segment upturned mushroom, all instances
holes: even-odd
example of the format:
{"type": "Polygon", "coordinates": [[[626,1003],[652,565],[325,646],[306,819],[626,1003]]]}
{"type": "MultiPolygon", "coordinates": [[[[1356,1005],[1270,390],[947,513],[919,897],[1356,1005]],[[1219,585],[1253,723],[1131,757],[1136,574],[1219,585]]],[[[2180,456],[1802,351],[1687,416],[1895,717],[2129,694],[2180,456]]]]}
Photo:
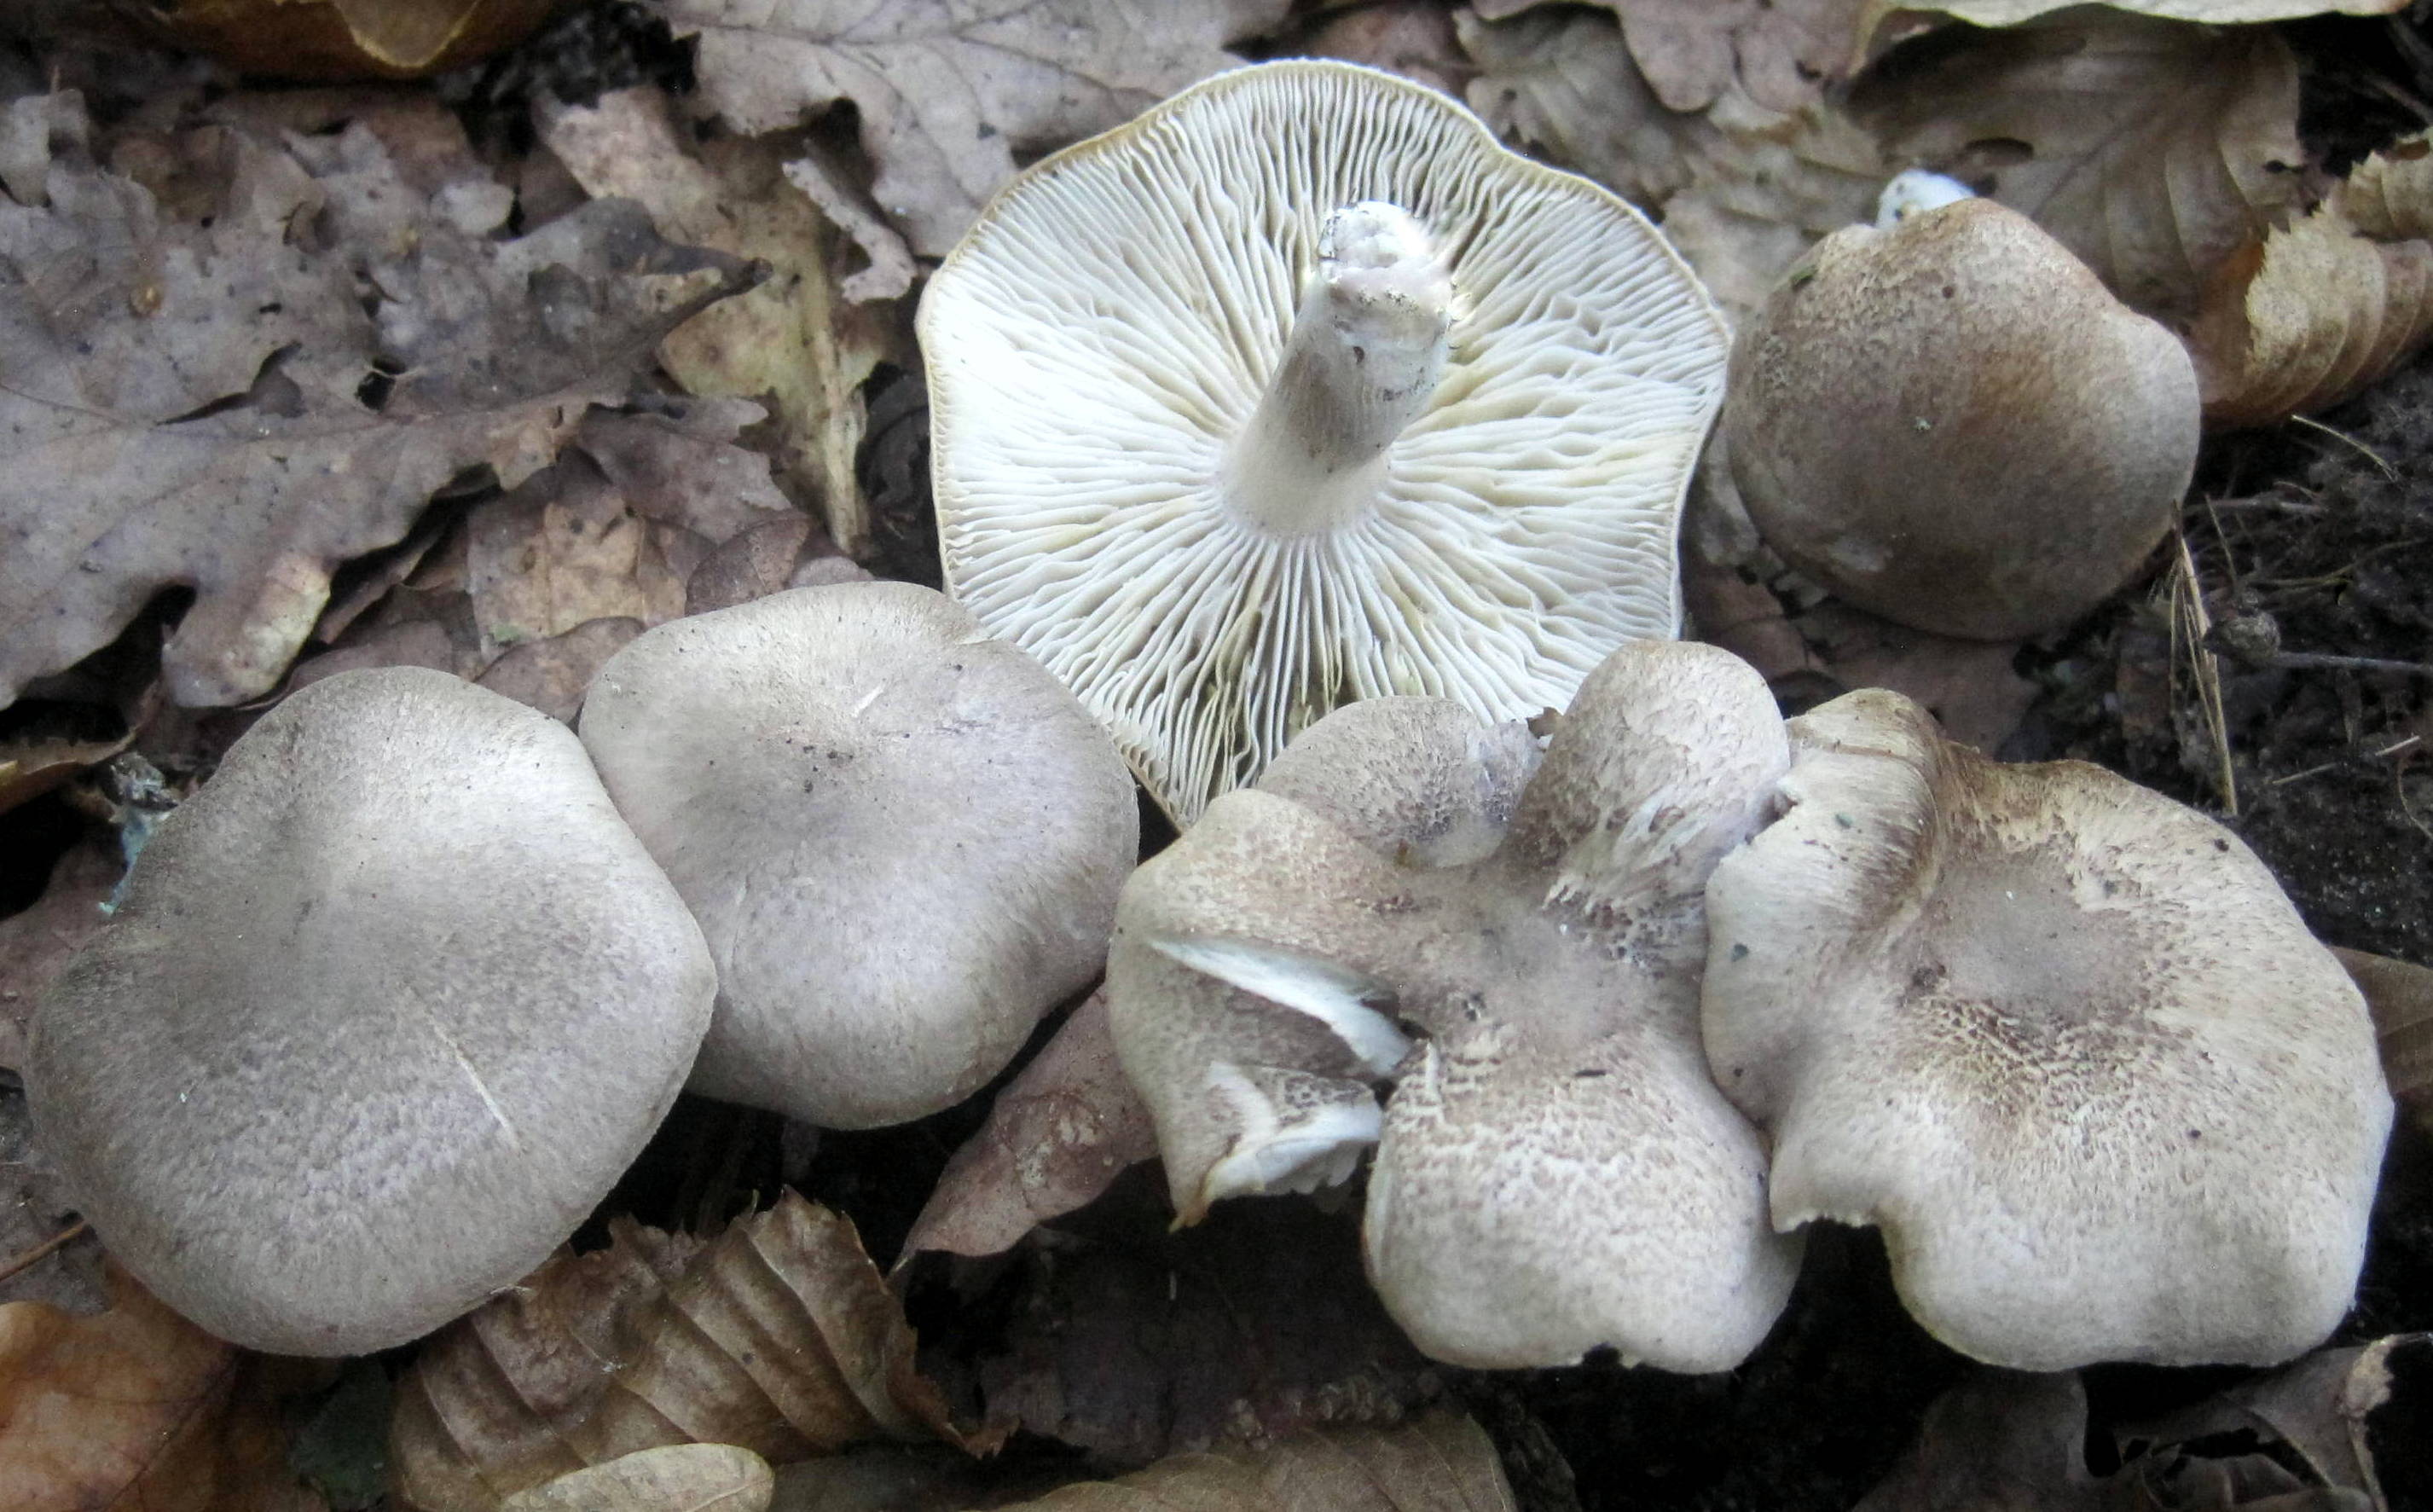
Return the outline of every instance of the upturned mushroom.
{"type": "Polygon", "coordinates": [[[1056,679],[936,592],[909,584],[864,582],[799,588],[658,626],[637,638],[605,663],[587,695],[579,730],[619,807],[699,919],[718,966],[718,1009],[692,1078],[693,1090],[837,1128],[865,1128],[916,1118],[965,1097],[1008,1062],[1045,1011],[1099,973],[1119,888],[1136,855],[1138,817],[1131,778],[1104,734],[1056,679]]]}
{"type": "Polygon", "coordinates": [[[1852,603],[1898,621],[1947,635],[2000,640],[2060,627],[2095,606],[2131,575],[2167,531],[2196,459],[2200,415],[2197,378],[2185,348],[2169,331],[2121,305],[2080,261],[2026,217],[1982,197],[1936,204],[1935,187],[1903,176],[1889,193],[1885,226],[1846,228],[1826,238],[1778,286],[1739,339],[1723,432],[1734,481],[1761,535],[1789,562],[1852,603]]]}
{"type": "Polygon", "coordinates": [[[2101,1361],[2267,1364],[2294,1356],[2332,1332],[2352,1298],[2391,1109],[2364,1002],[2258,860],[2223,827],[2143,788],[2080,762],[2002,766],[1941,738],[1925,711],[1897,694],[1850,693],[1795,721],[1785,814],[1716,868],[1709,887],[1704,1038],[1718,1084],[1773,1137],[1770,1206],[1778,1229],[1821,1219],[1881,1227],[1901,1297],[1931,1333],[1963,1352],[2002,1367],[2052,1371],[2101,1361]]]}
{"type": "Polygon", "coordinates": [[[109,1249],[158,1296],[213,1333],[251,1348],[294,1354],[357,1354],[403,1343],[473,1307],[537,1266],[606,1194],[676,1096],[708,1021],[715,978],[699,928],[612,806],[572,734],[548,716],[436,671],[391,669],[335,674],[286,699],[231,748],[214,777],[165,819],[136,862],[112,923],[66,967],[40,1002],[26,1082],[40,1135],[109,1249]]]}
{"type": "Polygon", "coordinates": [[[1383,699],[1347,706],[1310,728],[1251,789],[1222,796],[1175,845],[1141,868],[1124,892],[1106,989],[1119,1054],[1153,1114],[1174,1200],[1184,1222],[1220,1198],[1341,1181],[1375,1141],[1364,1236],[1369,1267],[1387,1307],[1424,1351],[1460,1365],[1497,1368],[1571,1363],[1600,1345],[1673,1370],[1726,1369],[1756,1347],[1788,1296],[1798,1246],[1767,1229],[1761,1143],[1710,1081],[1697,1036],[1697,985],[1706,944],[1701,892],[1715,859],[1757,825],[1788,756],[1781,723],[1762,679],[1729,654],[1700,645],[1644,641],[1621,649],[1589,678],[1542,756],[1522,724],[1489,725],[1445,700],[1383,699]],[[1381,1110],[1373,1087],[1400,1079],[1381,1110]]]}
{"type": "Polygon", "coordinates": [[[1601,187],[1506,152],[1467,110],[1437,92],[1349,63],[1288,60],[1225,73],[1030,169],[1000,194],[930,281],[918,315],[930,388],[935,492],[948,589],[988,627],[1036,656],[1080,696],[1168,813],[1187,825],[1216,795],[1252,779],[1296,734],[1342,703],[1390,694],[1440,695],[1491,720],[1563,705],[1587,672],[1624,640],[1676,633],[1676,510],[1724,384],[1725,327],[1693,275],[1638,213],[1601,187]]]}

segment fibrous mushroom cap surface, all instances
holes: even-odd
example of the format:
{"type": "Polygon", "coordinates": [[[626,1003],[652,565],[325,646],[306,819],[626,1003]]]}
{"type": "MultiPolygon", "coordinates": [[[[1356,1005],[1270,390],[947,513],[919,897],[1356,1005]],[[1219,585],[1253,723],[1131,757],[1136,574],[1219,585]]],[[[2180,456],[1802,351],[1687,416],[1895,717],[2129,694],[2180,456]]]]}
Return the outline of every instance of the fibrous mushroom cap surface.
{"type": "Polygon", "coordinates": [[[2390,1110],[2363,1002],[2253,854],[2218,824],[2124,780],[2078,762],[2003,767],[1940,739],[1925,711],[1895,694],[1852,693],[1796,720],[1787,813],[1718,868],[1709,889],[1710,949],[1703,1014],[1717,1083],[1775,1137],[1771,1207],[1780,1227],[1820,1217],[1882,1226],[1904,1300],[1933,1333],[1959,1350],[1999,1365],[2046,1371],[2113,1359],[2173,1364],[2275,1362],[2311,1347],[2338,1323],[2353,1291],[2390,1110]]]}
{"type": "Polygon", "coordinates": [[[1425,1351],[1458,1363],[1491,1368],[1568,1362],[1603,1344],[1676,1369],[1724,1369],[1754,1348],[1787,1295],[1797,1247],[1766,1231],[1760,1142],[1707,1079],[1694,1008],[1704,939],[1695,899],[1715,856],[1744,834],[1788,757],[1771,699],[1754,671],[1712,648],[1648,641],[1625,648],[1591,677],[1535,774],[1522,726],[1490,727],[1440,700],[1354,704],[1316,725],[1253,790],[1230,794],[1126,888],[1109,975],[1110,1013],[1126,1068],[1152,1109],[1178,1209],[1194,1217],[1216,1198],[1341,1179],[1363,1143],[1380,1140],[1365,1234],[1370,1268],[1389,1309],[1425,1351]],[[1381,1113],[1370,1087],[1399,1071],[1401,1082],[1381,1113]],[[1425,1037],[1406,1060],[1401,1024],[1425,1037]]]}
{"type": "Polygon", "coordinates": [[[586,700],[581,733],[619,807],[700,919],[720,971],[719,1010],[694,1076],[694,1089],[834,1127],[867,1127],[914,1118],[959,1101],[1004,1066],[1047,1008],[1084,986],[1101,966],[1117,891],[1135,855],[1138,824],[1131,779],[1104,734],[1053,677],[939,594],[906,583],[856,583],[797,589],[657,627],[604,665],[586,700]]]}
{"type": "Polygon", "coordinates": [[[1850,227],[1829,236],[1775,291],[1741,336],[1724,429],[1735,480],[1761,534],[1785,557],[1856,605],[1948,635],[2005,639],[2066,624],[2117,589],[2164,534],[2196,460],[2200,404],[2193,367],[2182,344],[2164,328],[2119,304],[2087,268],[2026,217],[1990,200],[1972,198],[1910,215],[1892,228],[1850,227]]]}
{"type": "Polygon", "coordinates": [[[394,669],[337,674],[290,697],[233,746],[214,778],[166,820],[141,857],[114,922],[62,974],[42,1001],[28,1083],[44,1147],[60,1161],[110,1249],[157,1294],[214,1334],[279,1353],[353,1354],[401,1344],[472,1307],[537,1266],[607,1191],[672,1102],[708,1020],[714,977],[698,928],[614,808],[571,734],[549,717],[436,671],[394,669]]]}
{"type": "Polygon", "coordinates": [[[1297,60],[1240,70],[1197,85],[1123,127],[1041,162],[1003,193],[930,282],[919,316],[931,392],[936,498],[949,589],[988,625],[1036,655],[1080,694],[1167,810],[1187,824],[1214,796],[1249,781],[1301,730],[1341,703],[1389,694],[1439,695],[1499,721],[1561,705],[1602,656],[1626,639],[1676,633],[1675,517],[1700,443],[1720,399],[1727,341],[1720,318],[1686,267],[1635,212],[1597,186],[1509,154],[1457,103],[1403,79],[1346,64],[1297,60]],[[1284,350],[1330,212],[1377,199],[1416,214],[1448,254],[1459,309],[1435,399],[1387,450],[1373,506],[1341,526],[1292,536],[1266,532],[1222,500],[1218,465],[1254,412],[1284,350]]]}

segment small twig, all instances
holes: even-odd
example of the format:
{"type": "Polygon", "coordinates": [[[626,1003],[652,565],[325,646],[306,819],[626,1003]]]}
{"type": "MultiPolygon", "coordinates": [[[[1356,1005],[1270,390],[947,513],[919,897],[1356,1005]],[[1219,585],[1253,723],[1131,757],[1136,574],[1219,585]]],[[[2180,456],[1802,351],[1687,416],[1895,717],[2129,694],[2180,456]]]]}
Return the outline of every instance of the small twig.
{"type": "Polygon", "coordinates": [[[2317,653],[2283,652],[2272,655],[2264,665],[2276,669],[2322,669],[2390,673],[2433,678],[2433,663],[2317,653]]]}
{"type": "Polygon", "coordinates": [[[2308,416],[2292,415],[2290,420],[2336,439],[2354,449],[2372,462],[2390,481],[2397,481],[2400,475],[2393,465],[2361,441],[2335,428],[2308,416]]]}
{"type": "Polygon", "coordinates": [[[2226,814],[2236,818],[2240,810],[2220,687],[2220,659],[2204,642],[2214,627],[2203,604],[2202,586],[2185,533],[2176,533],[2174,539],[2178,553],[2169,579],[2172,680],[2176,693],[2179,656],[2184,650],[2189,659],[2190,678],[2216,761],[2215,782],[2226,814]]]}
{"type": "Polygon", "coordinates": [[[85,1232],[89,1226],[87,1219],[79,1218],[65,1229],[0,1267],[0,1282],[10,1280],[71,1243],[85,1232]]]}
{"type": "Polygon", "coordinates": [[[2267,495],[2241,499],[2207,500],[2203,501],[2208,511],[2268,511],[2277,514],[2305,517],[2318,517],[2333,513],[2331,506],[2319,502],[2281,498],[2267,495]]]}

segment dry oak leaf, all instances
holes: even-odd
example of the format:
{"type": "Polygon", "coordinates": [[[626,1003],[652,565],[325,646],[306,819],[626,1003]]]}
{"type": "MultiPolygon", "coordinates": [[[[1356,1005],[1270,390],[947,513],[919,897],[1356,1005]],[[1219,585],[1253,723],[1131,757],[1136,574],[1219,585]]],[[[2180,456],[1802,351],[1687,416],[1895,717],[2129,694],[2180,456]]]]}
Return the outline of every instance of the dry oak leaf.
{"type": "Polygon", "coordinates": [[[943,256],[959,240],[988,198],[1013,174],[1016,154],[1032,155],[1110,128],[1195,80],[1240,62],[1224,45],[1264,32],[1283,19],[1287,0],[651,0],[679,36],[701,35],[695,66],[701,92],[729,125],[747,135],[781,130],[842,99],[859,108],[860,141],[876,168],[876,201],[923,256],[943,256]]]}
{"type": "Polygon", "coordinates": [[[283,1439],[261,1376],[265,1364],[196,1329],[113,1269],[110,1275],[114,1306],[94,1317],[76,1317],[40,1301],[0,1305],[0,1504],[14,1512],[86,1512],[104,1507],[144,1512],[320,1512],[324,1504],[288,1470],[283,1439]]]}
{"type": "Polygon", "coordinates": [[[994,1444],[965,1436],[950,1419],[942,1396],[914,1368],[914,1334],[847,1219],[788,1192],[774,1209],[738,1220],[707,1242],[619,1224],[610,1249],[582,1256],[561,1253],[517,1288],[434,1336],[399,1386],[389,1455],[401,1504],[426,1512],[491,1512],[517,1491],[646,1449],[694,1442],[738,1445],[773,1463],[786,1463],[868,1439],[942,1440],[977,1451],[994,1444]]]}
{"type": "MultiPolygon", "coordinates": [[[[836,227],[789,181],[779,141],[725,139],[690,146],[659,90],[638,88],[603,94],[593,107],[545,105],[538,113],[544,142],[590,195],[629,196],[646,207],[663,236],[769,263],[774,274],[756,290],[708,310],[672,332],[660,348],[661,365],[690,394],[764,399],[775,419],[781,468],[801,497],[819,500],[829,536],[849,555],[867,552],[871,528],[855,465],[867,419],[859,390],[890,347],[889,312],[856,307],[837,275],[842,253],[836,227]]],[[[902,294],[913,273],[908,257],[890,293],[902,294]]]]}
{"type": "MultiPolygon", "coordinates": [[[[2409,0],[2101,0],[2111,8],[2166,19],[2206,25],[2248,25],[2296,19],[2324,14],[2380,15],[2406,9],[2409,0]]],[[[1911,16],[1955,20],[1982,27],[2003,27],[2020,25],[2053,11],[2083,4],[2085,0],[1947,0],[1943,4],[1923,5],[1896,0],[1867,0],[1865,17],[1858,31],[1863,40],[1876,36],[1888,22],[1897,25],[1911,16]]]]}
{"type": "Polygon", "coordinates": [[[303,79],[406,78],[468,64],[510,45],[535,29],[556,7],[559,0],[164,0],[145,13],[173,42],[203,51],[243,73],[303,79]]]}
{"type": "MultiPolygon", "coordinates": [[[[1665,108],[1685,113],[1705,110],[1736,86],[1764,110],[1793,113],[1818,99],[1824,84],[1846,75],[1856,53],[1863,0],[1601,0],[1618,17],[1631,55],[1665,108]]],[[[1505,20],[1531,8],[1540,0],[1476,0],[1475,13],[1488,20],[1505,20]]]]}
{"type": "Polygon", "coordinates": [[[1055,1512],[1080,1508],[1157,1512],[1183,1506],[1199,1512],[1509,1512],[1517,1506],[1492,1443],[1472,1419],[1438,1411],[1400,1428],[1330,1427],[1299,1434],[1259,1450],[1234,1449],[1173,1456],[1113,1482],[1074,1484],[1012,1508],[1055,1512]]]}
{"type": "Polygon", "coordinates": [[[774,1479],[768,1464],[749,1451],[732,1445],[681,1444],[639,1451],[596,1466],[584,1468],[507,1498],[502,1512],[766,1512],[774,1493],[774,1479]]]}
{"type": "Polygon", "coordinates": [[[2312,213],[2241,248],[2211,279],[2186,337],[2198,368],[2207,421],[2220,427],[2271,424],[2337,404],[2376,382],[2433,338],[2433,146],[2422,132],[2365,160],[2312,213]]]}
{"type": "Polygon", "coordinates": [[[361,127],[273,148],[228,127],[198,127],[195,153],[217,159],[221,191],[199,220],[171,218],[144,187],[92,163],[79,129],[52,132],[43,206],[0,200],[0,705],[32,677],[65,668],[108,642],[158,591],[186,585],[196,596],[163,650],[168,692],[186,706],[240,704],[273,688],[321,614],[334,564],[400,539],[434,491],[481,467],[511,485],[547,463],[591,402],[620,398],[666,329],[750,280],[737,261],[667,246],[630,202],[600,201],[512,242],[462,228],[480,194],[421,194],[404,184],[377,137],[361,127]]]}
{"type": "Polygon", "coordinates": [[[1103,993],[1094,993],[1072,1013],[1045,1048],[995,1097],[987,1122],[952,1157],[904,1244],[904,1258],[927,1249],[977,1257],[1007,1251],[1036,1227],[1090,1203],[1130,1166],[1157,1156],[1151,1117],[1117,1062],[1103,993]]]}
{"type": "Polygon", "coordinates": [[[1735,84],[1701,113],[1676,112],[1659,100],[1609,15],[1566,8],[1535,11],[1497,24],[1457,14],[1459,39],[1481,71],[1467,90],[1469,101],[1494,130],[1516,145],[1597,179],[1662,220],[1666,236],[1734,319],[1760,304],[1780,275],[1818,239],[1844,226],[1873,218],[1876,199],[1895,169],[1869,133],[1829,100],[1814,100],[1788,112],[1765,108],[1735,84]]]}
{"type": "Polygon", "coordinates": [[[2213,270],[2299,204],[2304,153],[2296,136],[2299,70],[2288,43],[2273,29],[2207,27],[2084,6],[2002,31],[1948,30],[1931,34],[1883,59],[1853,86],[1851,110],[1898,162],[1951,174],[2030,216],[2087,263],[2124,302],[2168,322],[2187,317],[2213,270]]]}
{"type": "Polygon", "coordinates": [[[2366,997],[2376,1028],[2382,1061],[2393,1095],[2420,1129],[2433,1134],[2433,968],[2341,947],[2333,950],[2366,997]]]}

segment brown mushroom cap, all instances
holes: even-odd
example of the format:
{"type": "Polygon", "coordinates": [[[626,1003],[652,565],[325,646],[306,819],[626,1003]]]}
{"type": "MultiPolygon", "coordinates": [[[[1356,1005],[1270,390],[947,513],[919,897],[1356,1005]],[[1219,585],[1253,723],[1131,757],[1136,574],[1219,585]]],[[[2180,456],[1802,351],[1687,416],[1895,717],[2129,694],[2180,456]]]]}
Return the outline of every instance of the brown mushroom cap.
{"type": "Polygon", "coordinates": [[[1897,694],[1864,690],[1792,722],[1795,764],[1781,788],[1790,811],[1716,869],[1707,893],[1710,941],[1704,995],[1706,1046],[1719,1085],[1774,1136],[1771,1211],[1783,1230],[1818,1218],[1882,1227],[1903,1299],[1930,1331],[1962,1351],[2007,1368],[2052,1371],[2101,1361],[2265,1364],[2299,1353],[2334,1329],[2353,1294],[2390,1110],[2364,1003],[2256,858],[2220,825],[2135,785],[2083,763],[1999,766],[1940,738],[1928,714],[1897,694]]]}
{"type": "Polygon", "coordinates": [[[674,1099],[706,1024],[715,982],[699,929],[609,801],[572,734],[548,716],[436,671],[391,669],[335,674],[288,698],[231,748],[215,777],[164,821],[136,865],[115,921],[63,971],[40,1004],[27,1084],[41,1134],[109,1247],[153,1292],[214,1334],[255,1349],[299,1354],[356,1354],[402,1343],[471,1308],[537,1266],[607,1192],[674,1099]]]}
{"type": "Polygon", "coordinates": [[[1723,431],[1735,481],[1761,535],[1786,559],[1855,605],[1941,634],[2001,639],[2065,625],[2118,588],[2163,535],[2195,463],[2200,420],[2197,380],[2186,349],[2166,329],[2120,305],[2084,264],[2022,214],[1975,197],[1910,214],[1889,228],[1850,227],[1827,237],[1772,295],[1739,339],[1723,431]]]}
{"type": "Polygon", "coordinates": [[[1025,654],[988,636],[943,595],[910,584],[865,582],[800,588],[662,625],[638,637],[604,665],[587,697],[580,731],[618,806],[699,918],[719,967],[718,1011],[691,1081],[694,1090],[843,1129],[913,1119],[961,1100],[1006,1064],[1047,1009],[1084,986],[1101,968],[1117,891],[1136,854],[1138,818],[1131,778],[1114,748],[1076,699],[1025,654]]]}
{"type": "Polygon", "coordinates": [[[1787,1296],[1798,1249],[1766,1230],[1761,1144],[1708,1079],[1696,1028],[1696,987],[1705,945],[1699,896],[1715,858],[1754,825],[1788,755],[1771,697],[1753,671],[1712,647],[1645,641],[1623,649],[1593,672],[1539,765],[1522,725],[1488,726],[1440,700],[1380,700],[1337,710],[1285,753],[1257,788],[1229,794],[1126,887],[1108,970],[1111,1020],[1127,1071],[1151,1108],[1176,1203],[1187,1221],[1225,1196],[1305,1187],[1349,1175],[1363,1145],[1378,1141],[1364,1241],[1370,1272],[1388,1309],[1422,1350],[1478,1368],[1566,1363],[1603,1344],[1673,1369],[1724,1369],[1754,1349],[1787,1296]],[[1371,1085],[1401,1075],[1382,1112],[1371,1085]]]}

